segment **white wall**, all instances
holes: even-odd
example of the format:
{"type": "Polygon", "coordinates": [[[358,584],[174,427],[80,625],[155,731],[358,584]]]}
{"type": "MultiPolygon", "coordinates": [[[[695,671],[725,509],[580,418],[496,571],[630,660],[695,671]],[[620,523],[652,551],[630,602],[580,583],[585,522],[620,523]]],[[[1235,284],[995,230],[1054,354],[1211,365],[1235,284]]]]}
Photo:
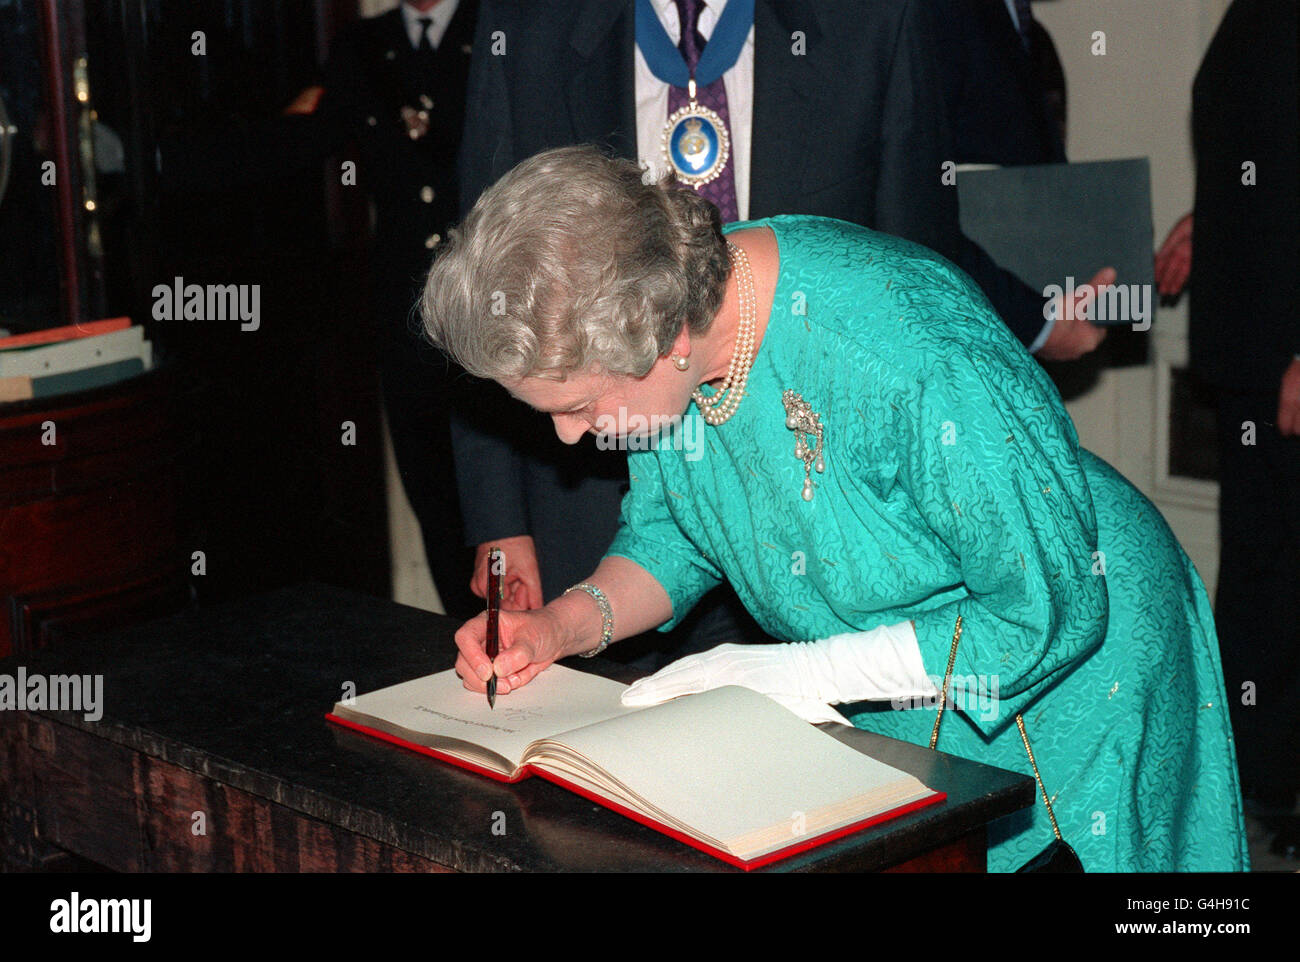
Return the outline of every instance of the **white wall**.
{"type": "MultiPolygon", "coordinates": [[[[1147,155],[1151,160],[1154,227],[1157,247],[1173,224],[1193,206],[1194,170],[1190,139],[1191,86],[1202,56],[1230,0],[1042,0],[1033,4],[1034,14],[1053,37],[1066,74],[1068,105],[1067,155],[1072,162],[1147,155]],[[1106,33],[1106,55],[1098,56],[1092,52],[1094,31],[1106,33]]],[[[1186,363],[1187,297],[1176,306],[1159,308],[1152,332],[1152,359],[1146,367],[1109,371],[1090,392],[1067,403],[1084,446],[1107,459],[1156,503],[1202,575],[1212,596],[1218,568],[1217,519],[1217,485],[1165,477],[1168,368],[1186,363]]]]}

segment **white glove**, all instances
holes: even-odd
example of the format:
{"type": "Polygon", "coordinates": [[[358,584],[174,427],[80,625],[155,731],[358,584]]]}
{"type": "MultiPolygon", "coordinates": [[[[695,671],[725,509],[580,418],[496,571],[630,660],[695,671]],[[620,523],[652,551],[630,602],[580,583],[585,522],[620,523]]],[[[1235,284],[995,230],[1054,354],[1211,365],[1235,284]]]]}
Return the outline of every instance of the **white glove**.
{"type": "Polygon", "coordinates": [[[726,685],[739,685],[765,694],[811,723],[832,721],[847,725],[851,724],[828,704],[937,694],[925,672],[911,621],[860,632],[850,632],[813,642],[751,645],[724,644],[705,653],[688,656],[631,685],[622,695],[622,705],[636,707],[655,705],[681,695],[697,693],[726,685]]]}

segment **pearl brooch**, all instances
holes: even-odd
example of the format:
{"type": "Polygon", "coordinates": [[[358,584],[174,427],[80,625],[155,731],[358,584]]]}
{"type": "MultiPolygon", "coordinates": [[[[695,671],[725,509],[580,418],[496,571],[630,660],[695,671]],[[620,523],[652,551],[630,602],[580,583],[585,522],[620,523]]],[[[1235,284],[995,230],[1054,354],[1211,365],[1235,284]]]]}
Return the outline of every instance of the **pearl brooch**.
{"type": "Polygon", "coordinates": [[[805,470],[805,480],[802,490],[802,498],[806,501],[813,500],[814,488],[810,475],[814,469],[818,473],[824,473],[823,432],[820,416],[800,394],[788,389],[783,392],[782,400],[786,413],[786,427],[794,431],[796,440],[794,456],[804,462],[805,470]],[[815,443],[809,444],[814,437],[815,443]]]}

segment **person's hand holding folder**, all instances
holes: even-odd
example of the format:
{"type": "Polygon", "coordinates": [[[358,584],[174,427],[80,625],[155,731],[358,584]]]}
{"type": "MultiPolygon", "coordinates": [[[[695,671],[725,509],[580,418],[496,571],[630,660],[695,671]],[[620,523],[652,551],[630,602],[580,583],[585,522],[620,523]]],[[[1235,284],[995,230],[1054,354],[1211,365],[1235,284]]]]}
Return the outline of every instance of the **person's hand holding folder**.
{"type": "Polygon", "coordinates": [[[1092,323],[1086,316],[1096,298],[1099,289],[1113,284],[1117,276],[1114,268],[1108,266],[1099,270],[1088,283],[1077,287],[1068,298],[1063,294],[1056,298],[1051,308],[1055,319],[1046,341],[1035,354],[1042,359],[1053,361],[1074,361],[1095,350],[1108,334],[1106,328],[1092,323]]]}

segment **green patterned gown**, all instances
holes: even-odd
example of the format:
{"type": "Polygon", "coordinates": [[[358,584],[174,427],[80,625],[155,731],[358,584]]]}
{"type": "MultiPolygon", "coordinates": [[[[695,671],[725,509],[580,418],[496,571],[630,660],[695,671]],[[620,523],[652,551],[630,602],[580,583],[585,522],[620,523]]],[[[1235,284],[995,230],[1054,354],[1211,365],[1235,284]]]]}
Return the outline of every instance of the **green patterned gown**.
{"type": "MultiPolygon", "coordinates": [[[[944,712],[939,750],[1032,775],[1014,717],[1020,711],[1062,833],[1089,871],[1244,870],[1248,861],[1237,772],[1212,613],[1202,581],[1155,506],[1108,464],[1083,448],[1054,385],[963,273],[922,247],[845,222],[805,216],[780,216],[727,227],[766,225],[776,233],[781,265],[771,316],[750,375],[746,396],[729,422],[706,427],[692,406],[698,438],[683,430],[629,456],[631,482],[610,554],[632,559],[659,580],[673,603],[673,627],[707,590],[725,578],[768,634],[783,640],[809,640],[913,619],[926,672],[935,679],[945,671],[957,614],[964,623],[954,671],[956,709],[944,712]],[[801,498],[805,475],[781,399],[786,388],[801,393],[824,425],[824,473],[814,473],[815,498],[801,498]]],[[[1042,800],[989,826],[989,870],[1013,871],[1053,840],[1042,800]]],[[[932,700],[851,704],[844,712],[857,727],[927,745],[935,709],[932,700]]]]}

